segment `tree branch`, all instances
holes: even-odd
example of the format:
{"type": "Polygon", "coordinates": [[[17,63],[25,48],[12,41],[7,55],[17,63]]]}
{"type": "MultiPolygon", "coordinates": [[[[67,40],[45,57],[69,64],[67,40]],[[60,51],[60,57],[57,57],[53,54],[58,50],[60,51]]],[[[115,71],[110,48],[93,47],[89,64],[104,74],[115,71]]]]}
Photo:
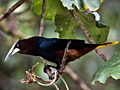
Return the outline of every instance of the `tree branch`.
{"type": "MultiPolygon", "coordinates": [[[[43,0],[42,8],[41,17],[40,25],[39,36],[42,37],[43,36],[44,24],[44,18],[45,14],[46,2],[48,0],[43,0]]],[[[44,66],[47,66],[47,64],[44,58],[40,57],[44,66]]],[[[50,70],[48,69],[46,69],[46,72],[49,77],[51,74],[52,74],[50,70]]]]}
{"type": "Polygon", "coordinates": [[[42,9],[41,16],[40,27],[39,36],[42,37],[43,35],[44,23],[45,10],[46,6],[46,1],[48,0],[43,0],[42,9]]]}
{"type": "Polygon", "coordinates": [[[0,21],[1,21],[5,18],[9,16],[13,11],[21,5],[26,1],[28,0],[20,0],[10,8],[0,16],[0,21]]]}
{"type": "MultiPolygon", "coordinates": [[[[55,70],[55,76],[53,80],[49,83],[47,84],[43,84],[39,82],[37,80],[33,83],[35,83],[42,86],[50,86],[51,85],[56,81],[57,77],[57,70],[55,70]]],[[[44,81],[45,81],[45,80],[44,79],[44,81]]]]}
{"type": "Polygon", "coordinates": [[[67,83],[65,81],[59,73],[59,76],[64,83],[66,87],[67,90],[69,90],[67,83]]]}
{"type": "Polygon", "coordinates": [[[34,68],[40,63],[36,63],[31,69],[30,71],[30,69],[27,71],[26,72],[28,79],[27,80],[23,79],[22,78],[21,82],[24,83],[26,82],[27,84],[31,83],[35,83],[42,86],[49,86],[53,84],[55,86],[57,90],[59,90],[58,87],[53,83],[56,81],[57,77],[57,70],[55,70],[55,76],[53,80],[45,80],[38,76],[34,74],[33,69],[34,71],[34,68]],[[48,84],[44,84],[37,81],[36,79],[38,79],[44,82],[48,82],[48,84]]]}
{"type": "MultiPolygon", "coordinates": [[[[95,44],[95,43],[92,38],[91,36],[85,28],[81,23],[79,19],[73,10],[69,10],[69,11],[75,20],[78,25],[86,36],[90,42],[91,43],[95,44]]],[[[99,56],[105,61],[107,61],[107,58],[106,57],[100,50],[96,49],[96,54],[97,52],[99,56]]]]}
{"type": "Polygon", "coordinates": [[[67,57],[68,50],[70,43],[71,45],[71,41],[69,41],[65,49],[62,61],[61,68],[59,73],[60,73],[64,72],[66,63],[65,64],[67,57]]]}
{"type": "MultiPolygon", "coordinates": [[[[40,25],[39,36],[42,37],[43,36],[44,24],[44,18],[45,14],[46,2],[48,0],[43,0],[42,8],[41,17],[40,25]]],[[[40,57],[41,58],[41,62],[42,62],[44,66],[47,66],[47,64],[44,58],[40,57]]],[[[46,69],[46,74],[47,72],[48,77],[50,77],[52,73],[51,72],[49,69],[46,69]]],[[[59,90],[59,89],[55,83],[53,83],[53,84],[57,90],[59,90]]],[[[56,76],[57,76],[57,75],[56,74],[56,76]]],[[[54,80],[54,82],[55,82],[55,81],[54,80]]]]}
{"type": "Polygon", "coordinates": [[[6,27],[7,26],[5,22],[1,22],[4,18],[8,17],[14,10],[17,9],[18,7],[21,6],[25,1],[27,1],[27,0],[20,0],[16,3],[10,8],[0,16],[0,21],[2,25],[0,25],[0,27],[3,32],[7,34],[10,34],[18,38],[21,38],[22,36],[18,34],[13,32],[9,32],[8,28],[6,27]],[[5,24],[5,25],[4,24],[5,24]],[[5,25],[6,25],[6,26],[5,25]]]}

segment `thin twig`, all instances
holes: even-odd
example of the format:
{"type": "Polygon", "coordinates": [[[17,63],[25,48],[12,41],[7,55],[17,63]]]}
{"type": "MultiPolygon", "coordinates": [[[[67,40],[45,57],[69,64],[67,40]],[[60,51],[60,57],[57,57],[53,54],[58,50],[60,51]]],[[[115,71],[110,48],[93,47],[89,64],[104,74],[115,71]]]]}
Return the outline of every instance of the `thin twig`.
{"type": "Polygon", "coordinates": [[[71,70],[67,65],[65,69],[66,71],[66,73],[74,80],[72,81],[76,81],[74,82],[79,86],[79,90],[82,90],[80,89],[85,90],[91,90],[84,82],[80,81],[78,75],[71,70]]]}
{"type": "MultiPolygon", "coordinates": [[[[36,75],[35,76],[36,78],[44,82],[48,82],[48,83],[52,81],[53,80],[45,80],[42,78],[36,75]]],[[[57,90],[59,90],[58,86],[54,83],[53,84],[57,90]]]]}
{"type": "Polygon", "coordinates": [[[33,67],[32,65],[31,73],[33,73],[34,68],[39,65],[39,62],[37,62],[33,67]]]}
{"type": "MultiPolygon", "coordinates": [[[[45,14],[46,2],[48,0],[43,0],[42,8],[41,17],[40,25],[39,36],[42,37],[43,36],[44,24],[44,18],[45,14]]],[[[47,64],[44,58],[40,57],[42,62],[44,66],[47,66],[47,64]]],[[[46,72],[49,77],[50,77],[51,73],[52,74],[50,70],[48,69],[46,69],[46,72]]],[[[58,86],[54,83],[53,84],[57,90],[59,90],[58,86]]],[[[57,75],[56,74],[56,76],[57,76],[57,75]]]]}
{"type": "MultiPolygon", "coordinates": [[[[23,79],[21,80],[22,83],[25,83],[26,82],[28,85],[29,83],[35,83],[42,86],[50,86],[50,85],[54,84],[55,87],[58,88],[58,87],[56,87],[56,85],[54,83],[56,80],[57,79],[57,70],[55,70],[55,75],[53,80],[45,80],[40,77],[34,74],[34,72],[33,71],[35,67],[40,63],[37,63],[31,68],[31,70],[29,69],[28,71],[26,71],[26,74],[27,74],[28,78],[27,80],[23,79]],[[41,83],[36,80],[36,78],[44,82],[48,82],[48,84],[43,84],[43,83],[41,83]]],[[[57,90],[58,90],[58,89],[57,90]]]]}
{"type": "Polygon", "coordinates": [[[17,8],[25,2],[28,0],[20,0],[16,3],[10,8],[0,16],[0,21],[1,21],[8,16],[17,8]]]}
{"type": "MultiPolygon", "coordinates": [[[[69,11],[77,23],[78,25],[84,33],[90,42],[91,43],[95,44],[95,43],[92,38],[91,36],[85,28],[81,23],[79,19],[73,10],[69,10],[69,11]]],[[[105,61],[109,60],[106,58],[106,57],[100,50],[96,49],[96,53],[98,53],[101,58],[105,61]]]]}
{"type": "MultiPolygon", "coordinates": [[[[19,0],[17,3],[14,4],[12,7],[7,10],[6,12],[5,12],[0,16],[0,23],[4,18],[8,17],[16,9],[23,4],[24,2],[26,2],[27,0],[19,0]]],[[[1,25],[0,28],[3,28],[1,29],[4,32],[8,34],[10,34],[8,30],[8,28],[5,27],[3,27],[5,25],[3,24],[3,26],[1,25]],[[5,30],[4,29],[5,29],[5,30]]],[[[22,36],[18,34],[15,33],[11,33],[14,36],[18,38],[21,38],[22,36]]],[[[3,23],[3,22],[2,23],[3,23]]]]}
{"type": "Polygon", "coordinates": [[[50,86],[51,85],[56,81],[57,77],[57,70],[55,70],[55,76],[53,80],[51,80],[53,81],[48,84],[45,84],[41,83],[36,80],[34,83],[35,83],[42,86],[50,86]]]}
{"type": "MultiPolygon", "coordinates": [[[[43,0],[42,8],[41,17],[40,25],[39,36],[42,37],[43,36],[44,24],[44,20],[45,12],[46,4],[46,0],[43,0]]],[[[42,62],[44,66],[47,66],[47,64],[44,58],[40,57],[42,62]]],[[[46,72],[49,77],[51,74],[52,74],[49,69],[46,69],[46,72]]]]}
{"type": "Polygon", "coordinates": [[[66,62],[65,64],[67,57],[66,59],[67,55],[69,46],[71,43],[71,41],[69,41],[65,49],[62,61],[61,68],[59,73],[61,73],[65,70],[65,66],[66,62]]]}
{"type": "Polygon", "coordinates": [[[64,83],[66,87],[67,90],[69,90],[67,83],[65,81],[59,73],[59,76],[64,83]]]}
{"type": "Polygon", "coordinates": [[[43,82],[51,82],[53,80],[45,80],[42,78],[36,75],[35,76],[35,77],[43,82]]]}
{"type": "Polygon", "coordinates": [[[58,86],[54,83],[52,84],[55,86],[56,90],[59,90],[58,86]]]}
{"type": "Polygon", "coordinates": [[[42,9],[41,15],[40,28],[39,36],[42,37],[43,35],[44,23],[45,10],[46,6],[46,1],[48,0],[43,0],[42,9]]]}

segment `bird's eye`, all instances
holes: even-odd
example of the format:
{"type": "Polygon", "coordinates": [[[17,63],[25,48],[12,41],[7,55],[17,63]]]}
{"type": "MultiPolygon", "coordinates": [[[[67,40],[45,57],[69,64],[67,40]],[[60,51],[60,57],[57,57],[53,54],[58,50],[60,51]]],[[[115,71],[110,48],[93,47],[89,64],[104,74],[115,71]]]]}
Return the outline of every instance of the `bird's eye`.
{"type": "Polygon", "coordinates": [[[19,44],[16,44],[17,49],[19,46],[19,44]]]}

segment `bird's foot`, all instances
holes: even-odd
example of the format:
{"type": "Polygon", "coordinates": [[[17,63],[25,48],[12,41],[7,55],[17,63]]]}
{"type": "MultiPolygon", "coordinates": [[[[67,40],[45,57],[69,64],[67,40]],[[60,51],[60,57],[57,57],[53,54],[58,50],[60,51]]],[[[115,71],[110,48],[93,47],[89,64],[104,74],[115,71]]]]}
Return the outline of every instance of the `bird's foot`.
{"type": "Polygon", "coordinates": [[[44,67],[44,71],[46,74],[46,70],[49,69],[51,71],[52,71],[49,66],[50,65],[48,65],[44,67]]]}
{"type": "MultiPolygon", "coordinates": [[[[50,69],[48,70],[53,71],[49,68],[51,67],[57,69],[58,73],[60,70],[60,68],[58,67],[53,66],[49,65],[48,65],[44,67],[44,71],[46,74],[46,69],[50,69]]],[[[50,81],[51,80],[53,79],[53,75],[55,75],[55,72],[53,73],[49,76],[50,81]]]]}
{"type": "Polygon", "coordinates": [[[50,80],[54,79],[52,78],[55,73],[52,73],[49,77],[50,80]]]}
{"type": "MultiPolygon", "coordinates": [[[[51,80],[54,78],[52,78],[54,74],[55,76],[55,72],[53,73],[49,76],[50,81],[51,80]]],[[[61,69],[56,70],[59,72],[60,70],[61,69]]]]}

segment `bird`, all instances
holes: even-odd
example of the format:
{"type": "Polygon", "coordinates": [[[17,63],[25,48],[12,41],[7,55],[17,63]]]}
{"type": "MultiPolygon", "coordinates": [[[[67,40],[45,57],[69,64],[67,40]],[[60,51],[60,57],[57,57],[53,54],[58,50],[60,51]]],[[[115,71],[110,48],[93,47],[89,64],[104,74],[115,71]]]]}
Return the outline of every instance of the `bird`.
{"type": "Polygon", "coordinates": [[[31,37],[26,39],[21,39],[17,42],[13,44],[13,45],[9,51],[5,59],[6,62],[10,57],[16,53],[25,54],[36,56],[40,56],[47,60],[51,62],[56,63],[57,66],[48,65],[49,67],[53,67],[57,69],[58,70],[60,70],[60,66],[62,62],[62,60],[64,53],[66,47],[70,40],[70,42],[71,42],[68,48],[68,52],[66,57],[66,61],[65,64],[69,64],[68,63],[77,59],[91,51],[95,49],[101,48],[104,47],[111,45],[117,44],[118,42],[119,41],[112,42],[101,44],[93,44],[85,43],[85,41],[84,40],[74,39],[66,39],[52,38],[48,38],[36,36],[31,37]]]}

